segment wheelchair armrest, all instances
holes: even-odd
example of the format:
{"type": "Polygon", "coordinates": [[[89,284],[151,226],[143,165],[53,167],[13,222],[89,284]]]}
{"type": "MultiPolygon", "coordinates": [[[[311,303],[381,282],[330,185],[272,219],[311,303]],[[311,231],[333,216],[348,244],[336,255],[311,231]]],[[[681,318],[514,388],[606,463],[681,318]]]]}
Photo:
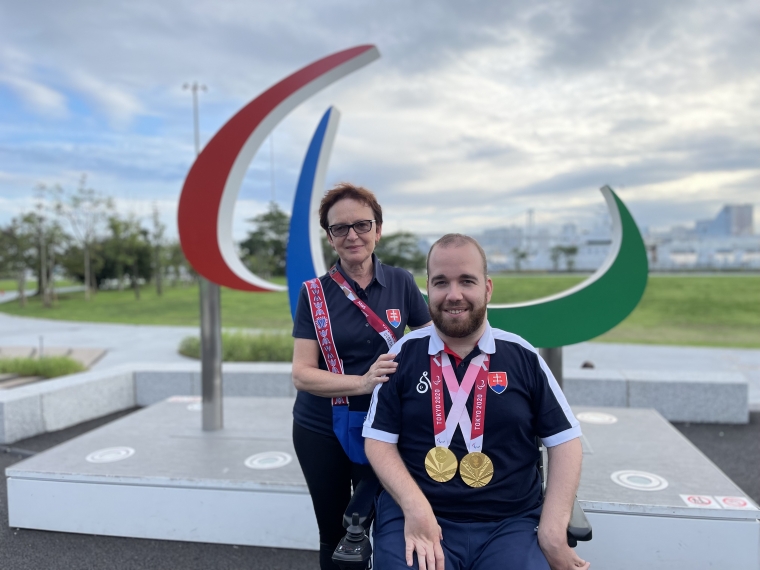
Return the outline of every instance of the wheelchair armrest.
{"type": "Polygon", "coordinates": [[[346,536],[342,538],[332,556],[333,562],[342,570],[361,570],[371,567],[371,561],[372,547],[368,536],[368,532],[374,518],[375,510],[374,502],[381,485],[374,472],[363,478],[355,488],[343,517],[343,524],[347,531],[346,536]]]}
{"type": "Polygon", "coordinates": [[[354,513],[359,514],[359,525],[368,530],[374,518],[374,502],[380,488],[380,483],[373,471],[364,477],[356,487],[344,514],[343,519],[343,524],[344,528],[348,528],[352,523],[352,518],[354,513]]]}
{"type": "Polygon", "coordinates": [[[567,531],[567,535],[568,545],[572,547],[577,546],[577,541],[590,541],[592,538],[592,528],[576,497],[574,501],[573,508],[567,531]]]}

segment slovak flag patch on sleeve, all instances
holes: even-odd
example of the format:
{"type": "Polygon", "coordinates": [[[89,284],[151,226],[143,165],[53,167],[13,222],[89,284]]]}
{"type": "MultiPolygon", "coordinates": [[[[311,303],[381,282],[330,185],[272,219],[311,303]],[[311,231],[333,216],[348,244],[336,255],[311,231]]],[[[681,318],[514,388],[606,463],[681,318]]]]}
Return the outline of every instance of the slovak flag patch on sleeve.
{"type": "Polygon", "coordinates": [[[387,309],[386,312],[387,319],[390,324],[397,329],[401,322],[400,310],[396,309],[387,309]]]}
{"type": "Polygon", "coordinates": [[[500,394],[506,390],[508,383],[507,375],[506,372],[488,372],[488,383],[490,387],[495,393],[500,394]]]}

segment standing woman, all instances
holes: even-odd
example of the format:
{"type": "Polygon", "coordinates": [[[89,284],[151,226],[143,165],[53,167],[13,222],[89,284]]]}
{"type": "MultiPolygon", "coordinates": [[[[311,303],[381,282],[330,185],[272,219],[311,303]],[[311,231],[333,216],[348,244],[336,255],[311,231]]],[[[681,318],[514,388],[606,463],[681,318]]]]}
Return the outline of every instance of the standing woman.
{"type": "Polygon", "coordinates": [[[427,305],[411,274],[405,270],[383,265],[373,253],[382,231],[382,210],[373,193],[364,188],[344,183],[326,193],[320,205],[320,223],[339,258],[337,263],[327,274],[307,282],[300,292],[293,332],[295,339],[292,374],[298,393],[294,409],[293,442],[312,498],[320,535],[320,566],[322,570],[337,569],[330,557],[345,532],[342,521],[354,485],[371,469],[364,453],[361,431],[373,388],[396,370],[396,364],[388,350],[402,336],[407,325],[412,329],[428,326],[430,319],[427,305]]]}

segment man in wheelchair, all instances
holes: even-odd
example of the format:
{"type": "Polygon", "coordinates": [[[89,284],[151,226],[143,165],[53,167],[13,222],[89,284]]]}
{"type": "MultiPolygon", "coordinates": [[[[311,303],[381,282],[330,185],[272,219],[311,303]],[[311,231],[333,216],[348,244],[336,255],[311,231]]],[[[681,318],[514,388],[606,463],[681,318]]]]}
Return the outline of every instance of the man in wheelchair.
{"type": "Polygon", "coordinates": [[[589,567],[568,544],[568,529],[581,470],[580,428],[552,374],[535,349],[519,336],[489,327],[485,308],[491,297],[492,283],[487,275],[485,253],[473,238],[451,233],[433,244],[427,262],[429,306],[434,325],[405,336],[391,350],[399,364],[396,373],[375,389],[364,427],[365,451],[385,491],[377,497],[374,536],[375,569],[381,570],[414,567],[424,570],[463,569],[584,569],[589,567]],[[536,465],[541,461],[535,438],[539,436],[548,450],[549,470],[545,496],[536,465]]]}

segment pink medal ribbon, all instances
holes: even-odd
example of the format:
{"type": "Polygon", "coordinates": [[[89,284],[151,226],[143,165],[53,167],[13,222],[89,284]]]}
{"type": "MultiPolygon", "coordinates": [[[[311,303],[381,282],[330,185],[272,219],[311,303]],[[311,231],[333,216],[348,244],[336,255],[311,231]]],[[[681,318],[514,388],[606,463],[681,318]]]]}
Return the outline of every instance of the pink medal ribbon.
{"type": "Polygon", "coordinates": [[[482,353],[471,360],[461,384],[457,380],[448,355],[442,351],[435,355],[430,355],[431,373],[431,392],[435,440],[436,446],[448,448],[457,426],[460,427],[468,452],[481,451],[483,442],[487,377],[490,362],[487,353],[482,353]],[[441,378],[444,379],[452,401],[452,405],[444,421],[443,395],[441,378]],[[466,409],[466,404],[473,387],[475,387],[472,422],[466,409]]]}

